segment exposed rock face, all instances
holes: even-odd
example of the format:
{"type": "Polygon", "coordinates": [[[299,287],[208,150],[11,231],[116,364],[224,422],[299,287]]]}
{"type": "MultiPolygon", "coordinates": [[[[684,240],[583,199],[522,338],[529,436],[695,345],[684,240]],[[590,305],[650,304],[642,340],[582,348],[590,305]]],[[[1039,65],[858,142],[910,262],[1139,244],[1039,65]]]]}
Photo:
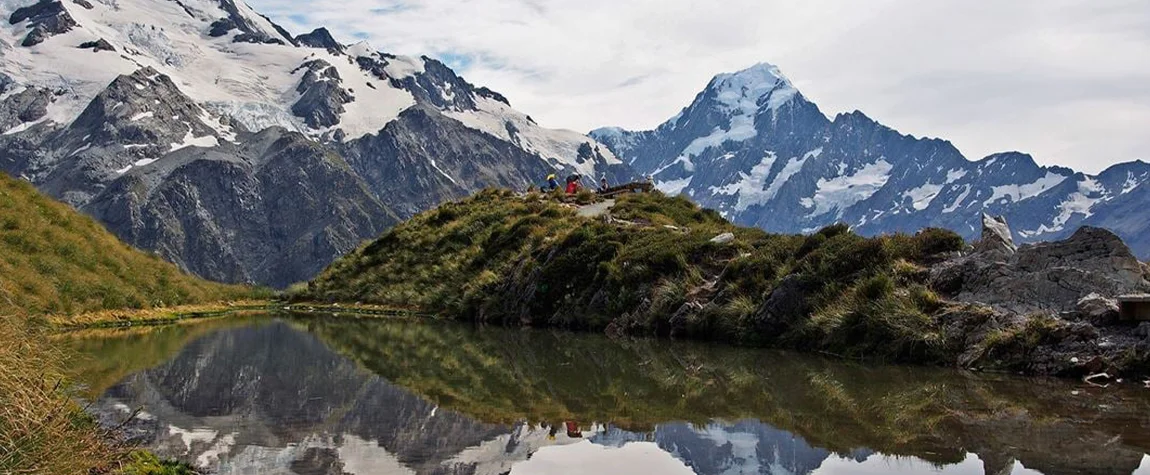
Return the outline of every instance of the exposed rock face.
{"type": "Polygon", "coordinates": [[[341,115],[344,111],[344,105],[353,101],[354,97],[342,86],[342,82],[337,70],[325,61],[316,59],[305,64],[300,68],[306,70],[296,90],[301,93],[301,97],[292,107],[293,114],[304,119],[306,124],[314,128],[322,128],[329,127],[339,124],[341,115]]]}
{"type": "Polygon", "coordinates": [[[1008,256],[1012,255],[1017,251],[1017,247],[1014,243],[1012,235],[1005,218],[1003,217],[993,217],[983,213],[982,220],[982,224],[983,228],[981,240],[975,246],[976,250],[980,252],[996,252],[1008,256]]]}
{"type": "Polygon", "coordinates": [[[279,287],[310,278],[337,257],[354,249],[365,236],[378,235],[397,221],[394,215],[370,193],[366,185],[341,158],[299,134],[270,128],[258,134],[240,136],[243,145],[208,154],[194,148],[177,152],[150,166],[132,172],[115,181],[83,208],[128,242],[147,249],[155,249],[166,258],[198,274],[229,282],[257,282],[279,287]]]}
{"type": "Polygon", "coordinates": [[[334,54],[341,54],[345,50],[344,46],[334,39],[327,29],[322,27],[314,30],[310,33],[300,35],[295,38],[299,45],[307,47],[325,49],[334,54]]]}
{"type": "Polygon", "coordinates": [[[21,45],[25,47],[30,47],[41,43],[50,37],[67,32],[78,25],[59,0],[42,0],[33,5],[15,10],[9,19],[9,24],[16,25],[28,19],[30,31],[25,37],[21,45]]]}
{"type": "Polygon", "coordinates": [[[252,12],[246,5],[230,0],[219,0],[220,7],[228,13],[227,17],[219,19],[212,23],[209,35],[215,37],[224,36],[233,29],[241,31],[233,38],[233,42],[273,44],[285,45],[289,44],[296,45],[295,40],[280,27],[266,18],[252,12]]]}
{"type": "Polygon", "coordinates": [[[445,201],[464,197],[483,188],[488,183],[516,183],[529,184],[550,173],[550,169],[535,156],[527,153],[512,144],[484,134],[477,134],[431,107],[417,106],[403,112],[398,120],[390,124],[377,135],[370,135],[342,146],[342,153],[354,169],[365,179],[370,189],[386,203],[393,203],[392,208],[400,217],[406,218],[445,201]]]}
{"type": "MultiPolygon", "coordinates": [[[[34,87],[29,87],[18,93],[12,95],[0,102],[0,132],[6,131],[25,123],[37,121],[46,115],[48,106],[51,102],[53,96],[50,91],[34,87]]],[[[0,81],[0,95],[4,92],[5,86],[0,81]]]]}
{"type": "Polygon", "coordinates": [[[1083,227],[1068,240],[1024,246],[1012,254],[1007,253],[1006,242],[999,238],[1003,232],[1010,233],[1003,222],[989,218],[983,235],[987,237],[974,253],[942,264],[932,270],[932,285],[959,301],[985,304],[1002,311],[1018,314],[1034,312],[1076,312],[1080,300],[1092,294],[1113,298],[1120,294],[1148,291],[1150,287],[1144,267],[1116,234],[1099,228],[1083,227]]]}
{"type": "Polygon", "coordinates": [[[90,41],[82,43],[77,48],[84,49],[92,49],[93,52],[106,51],[114,52],[117,50],[109,42],[102,38],[95,41],[90,41]]]}

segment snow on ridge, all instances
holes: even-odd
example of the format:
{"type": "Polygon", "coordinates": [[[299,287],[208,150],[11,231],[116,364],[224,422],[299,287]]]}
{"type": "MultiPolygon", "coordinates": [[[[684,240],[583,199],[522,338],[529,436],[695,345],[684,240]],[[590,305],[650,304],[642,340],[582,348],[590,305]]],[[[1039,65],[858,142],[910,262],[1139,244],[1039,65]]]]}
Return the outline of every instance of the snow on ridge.
{"type": "Polygon", "coordinates": [[[929,182],[921,186],[905,191],[902,195],[903,199],[910,198],[912,201],[912,208],[917,211],[921,211],[926,210],[939,195],[944,188],[944,185],[937,185],[929,182]]]}
{"type": "Polygon", "coordinates": [[[195,137],[190,128],[181,142],[179,143],[172,143],[169,152],[174,152],[181,149],[189,147],[194,147],[209,148],[218,146],[219,142],[217,137],[213,135],[208,135],[201,137],[195,137]]]}
{"type": "Polygon", "coordinates": [[[946,214],[952,213],[956,211],[963,205],[965,201],[969,196],[972,190],[972,186],[969,184],[964,185],[964,190],[955,200],[951,205],[946,207],[942,212],[946,214]]]}
{"type": "Polygon", "coordinates": [[[580,173],[589,176],[594,176],[596,162],[589,160],[579,164],[576,160],[579,147],[588,142],[593,148],[597,147],[599,152],[604,158],[607,165],[623,163],[608,148],[589,137],[574,131],[559,129],[546,129],[529,120],[526,115],[501,102],[484,97],[475,97],[477,111],[445,111],[444,114],[462,123],[468,127],[516,144],[529,152],[538,154],[550,163],[559,163],[573,168],[580,173]],[[507,124],[511,124],[517,132],[513,138],[508,130],[507,124]]]}
{"type": "Polygon", "coordinates": [[[884,158],[880,158],[877,162],[866,165],[853,174],[836,176],[829,179],[821,178],[817,183],[817,187],[813,198],[805,198],[800,202],[806,209],[814,208],[809,216],[821,216],[835,209],[840,216],[848,208],[871,197],[889,181],[893,165],[884,158]]]}
{"type": "Polygon", "coordinates": [[[762,160],[747,173],[739,172],[739,180],[722,187],[711,187],[710,191],[714,194],[725,195],[737,195],[737,201],[734,207],[735,212],[744,212],[752,206],[763,205],[774,200],[784,185],[795,175],[800,172],[808,160],[819,157],[824,149],[818,148],[807,153],[800,157],[795,157],[787,160],[780,171],[776,174],[773,180],[768,181],[777,159],[774,152],[768,151],[762,160]]]}
{"type": "Polygon", "coordinates": [[[1105,193],[1105,188],[1093,178],[1084,178],[1078,185],[1077,191],[1071,194],[1058,205],[1059,215],[1054,218],[1049,226],[1045,224],[1041,225],[1035,230],[1018,232],[1023,237],[1028,238],[1061,231],[1065,229],[1066,224],[1076,215],[1081,215],[1083,220],[1093,215],[1093,207],[1097,204],[1113,198],[1105,193]]]}
{"type": "Polygon", "coordinates": [[[685,188],[689,186],[693,178],[693,176],[679,179],[666,181],[660,181],[656,182],[656,188],[670,196],[675,196],[681,194],[685,188]]]}
{"type": "Polygon", "coordinates": [[[1055,173],[1052,171],[1047,171],[1046,175],[1032,183],[1026,184],[1012,184],[992,187],[992,196],[984,202],[984,206],[996,203],[1000,200],[1009,198],[1010,202],[1015,203],[1035,197],[1064,182],[1069,177],[1055,173]]]}
{"type": "Polygon", "coordinates": [[[965,177],[969,173],[965,170],[961,169],[952,169],[947,172],[946,184],[952,184],[960,180],[965,177]]]}
{"type": "MultiPolygon", "coordinates": [[[[760,111],[759,100],[767,96],[766,110],[775,111],[795,97],[799,91],[782,74],[777,67],[766,63],[762,63],[742,71],[717,75],[712,81],[711,87],[723,112],[729,114],[729,123],[725,128],[717,126],[707,136],[696,138],[679,153],[683,156],[696,156],[709,148],[719,146],[727,142],[742,142],[757,136],[758,132],[755,126],[755,118],[760,111]]],[[[669,122],[673,123],[678,119],[673,119],[669,122]]]]}

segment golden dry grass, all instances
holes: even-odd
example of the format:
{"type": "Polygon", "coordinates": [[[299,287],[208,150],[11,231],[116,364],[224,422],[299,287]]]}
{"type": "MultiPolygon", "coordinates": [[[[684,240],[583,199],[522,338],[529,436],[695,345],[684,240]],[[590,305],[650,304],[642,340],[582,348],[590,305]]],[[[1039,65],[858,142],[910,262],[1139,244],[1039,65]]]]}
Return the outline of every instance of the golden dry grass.
{"type": "Polygon", "coordinates": [[[251,288],[213,283],[192,276],[153,255],[141,251],[123,243],[92,219],[41,194],[28,183],[0,173],[0,315],[11,315],[21,311],[31,315],[70,315],[107,309],[130,308],[141,309],[248,298],[253,292],[251,288]]]}
{"type": "Polygon", "coordinates": [[[31,327],[24,318],[16,316],[0,317],[0,378],[0,474],[79,474],[105,471],[121,459],[123,450],[110,444],[109,439],[70,397],[59,365],[62,356],[47,344],[40,331],[31,327]]]}

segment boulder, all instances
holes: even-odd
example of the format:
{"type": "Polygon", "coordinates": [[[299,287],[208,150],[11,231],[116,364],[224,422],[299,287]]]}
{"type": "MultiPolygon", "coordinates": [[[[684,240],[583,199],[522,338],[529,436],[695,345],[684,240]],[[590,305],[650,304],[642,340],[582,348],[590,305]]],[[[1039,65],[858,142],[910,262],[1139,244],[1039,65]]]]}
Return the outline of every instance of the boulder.
{"type": "Polygon", "coordinates": [[[1119,308],[1116,300],[1104,297],[1096,293],[1091,293],[1077,302],[1077,312],[1080,318],[1096,326],[1108,326],[1117,323],[1119,319],[1119,308]]]}
{"type": "MultiPolygon", "coordinates": [[[[1055,313],[1079,311],[1079,302],[1092,294],[1110,298],[1118,295],[1150,291],[1143,266],[1117,235],[1099,228],[1084,227],[1067,240],[1024,246],[1013,253],[1009,250],[1012,245],[1001,235],[991,229],[975,253],[947,261],[931,268],[930,282],[933,288],[951,298],[966,303],[980,303],[1008,313],[1021,314],[1036,312],[1055,313]]],[[[988,220],[988,229],[1004,222],[994,218],[988,220]]],[[[1105,321],[1106,315],[1098,314],[1105,321]]]]}
{"type": "Polygon", "coordinates": [[[810,293],[809,285],[805,283],[801,277],[795,274],[791,274],[784,278],[780,283],[770,294],[765,302],[759,307],[754,316],[754,323],[758,332],[766,338],[776,338],[781,335],[810,313],[809,301],[810,293]]]}
{"type": "Polygon", "coordinates": [[[735,239],[735,234],[728,232],[716,236],[710,240],[711,243],[720,244],[727,244],[733,242],[735,239]]]}
{"type": "Polygon", "coordinates": [[[999,253],[1008,256],[1013,255],[1018,249],[1014,243],[1011,231],[1004,217],[993,217],[984,213],[982,217],[982,231],[981,240],[975,244],[975,251],[979,253],[999,253]]]}

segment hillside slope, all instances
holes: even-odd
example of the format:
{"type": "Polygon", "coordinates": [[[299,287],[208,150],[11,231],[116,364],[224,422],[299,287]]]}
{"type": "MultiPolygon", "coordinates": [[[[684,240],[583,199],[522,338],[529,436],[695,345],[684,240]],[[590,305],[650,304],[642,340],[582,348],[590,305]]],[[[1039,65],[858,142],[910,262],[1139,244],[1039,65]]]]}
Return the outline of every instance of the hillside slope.
{"type": "Polygon", "coordinates": [[[249,288],[212,283],[186,274],[173,265],[121,242],[98,223],[63,204],[44,196],[27,183],[0,172],[0,315],[35,314],[68,314],[106,309],[138,308],[218,301],[247,297],[251,292],[249,288]]]}
{"type": "Polygon", "coordinates": [[[623,195],[604,216],[589,218],[551,196],[491,190],[419,215],[333,264],[299,293],[302,299],[408,307],[453,318],[518,326],[557,327],[622,334],[664,335],[784,348],[869,359],[992,368],[1038,374],[1075,375],[1104,368],[1120,373],[1150,374],[1150,344],[1133,325],[1118,322],[1117,305],[1100,297],[1150,291],[1150,272],[1115,235],[1099,228],[1083,228],[1067,241],[1019,247],[987,238],[971,250],[955,233],[930,227],[914,235],[896,234],[865,238],[838,224],[806,236],[770,234],[755,228],[738,227],[682,197],[668,198],[660,193],[623,195]]]}

